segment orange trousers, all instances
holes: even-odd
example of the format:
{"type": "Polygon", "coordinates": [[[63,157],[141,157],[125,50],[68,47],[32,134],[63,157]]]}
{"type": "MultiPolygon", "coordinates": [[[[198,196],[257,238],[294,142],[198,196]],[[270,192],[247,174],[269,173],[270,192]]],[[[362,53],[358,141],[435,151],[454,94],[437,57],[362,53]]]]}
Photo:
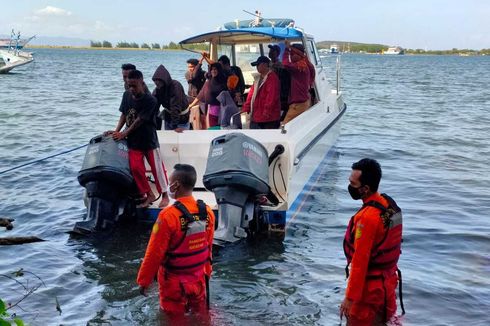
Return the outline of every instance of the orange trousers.
{"type": "Polygon", "coordinates": [[[204,276],[200,279],[189,281],[184,281],[175,276],[170,276],[164,277],[159,274],[158,280],[159,286],[160,302],[160,306],[163,311],[170,314],[183,314],[190,311],[198,313],[202,313],[207,311],[206,300],[206,285],[204,276]]]}
{"type": "Polygon", "coordinates": [[[358,326],[384,325],[383,322],[388,320],[395,315],[397,307],[396,304],[396,296],[395,292],[398,284],[398,278],[396,274],[384,278],[384,280],[380,278],[372,279],[368,279],[365,284],[363,295],[360,301],[354,301],[350,311],[350,316],[347,325],[358,326]]]}

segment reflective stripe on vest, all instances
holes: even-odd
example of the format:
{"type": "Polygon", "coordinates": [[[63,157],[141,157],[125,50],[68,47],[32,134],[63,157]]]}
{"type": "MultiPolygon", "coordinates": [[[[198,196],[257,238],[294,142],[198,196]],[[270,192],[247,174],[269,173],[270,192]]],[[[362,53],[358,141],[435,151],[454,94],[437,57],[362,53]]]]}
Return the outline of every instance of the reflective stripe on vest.
{"type": "MultiPolygon", "coordinates": [[[[395,269],[401,253],[402,231],[402,214],[401,210],[392,198],[385,194],[381,194],[388,202],[388,207],[385,207],[378,202],[372,201],[364,204],[360,211],[369,206],[380,209],[380,217],[383,221],[385,232],[383,239],[376,245],[372,248],[370,261],[368,267],[368,273],[374,270],[388,270],[395,269]]],[[[349,266],[355,251],[354,244],[355,237],[354,230],[354,215],[350,220],[346,231],[343,243],[344,252],[349,266]]],[[[347,266],[345,271],[348,271],[347,266]]]]}
{"type": "Polygon", "coordinates": [[[181,274],[191,274],[196,276],[200,276],[204,274],[204,266],[209,260],[210,255],[206,229],[208,224],[208,217],[205,203],[199,199],[197,202],[199,210],[199,214],[191,214],[183,204],[177,201],[173,205],[183,214],[180,218],[182,230],[184,234],[177,245],[170,249],[166,256],[167,258],[164,264],[165,268],[169,271],[181,274]]]}

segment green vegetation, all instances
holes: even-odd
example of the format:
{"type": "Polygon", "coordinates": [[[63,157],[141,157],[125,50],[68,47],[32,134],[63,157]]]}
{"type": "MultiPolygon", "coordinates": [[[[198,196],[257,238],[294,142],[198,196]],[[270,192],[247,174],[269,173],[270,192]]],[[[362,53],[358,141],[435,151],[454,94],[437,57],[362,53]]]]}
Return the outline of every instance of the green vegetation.
{"type": "Polygon", "coordinates": [[[11,311],[14,309],[18,309],[25,311],[20,305],[23,301],[25,299],[32,295],[38,288],[45,285],[41,278],[32,272],[26,271],[21,268],[20,269],[8,274],[0,274],[0,278],[2,278],[2,285],[9,281],[17,285],[21,288],[10,295],[17,296],[17,298],[12,302],[7,302],[7,303],[0,298],[0,326],[9,326],[14,325],[19,326],[23,326],[24,324],[23,320],[17,317],[16,313],[11,311]],[[35,281],[27,279],[25,274],[28,274],[33,277],[35,281]]]}
{"type": "Polygon", "coordinates": [[[116,44],[116,48],[140,48],[140,47],[137,43],[133,42],[131,43],[124,41],[123,42],[119,42],[116,44]]]}
{"type": "Polygon", "coordinates": [[[0,300],[0,326],[11,326],[12,322],[17,326],[23,326],[24,322],[19,318],[17,318],[15,313],[11,314],[7,311],[9,308],[1,298],[0,300]]]}
{"type": "Polygon", "coordinates": [[[490,49],[475,50],[471,49],[460,49],[454,48],[450,50],[428,50],[428,51],[421,49],[406,49],[405,52],[407,54],[418,54],[439,55],[471,55],[469,56],[478,55],[490,55],[490,49]]]}
{"type": "MultiPolygon", "coordinates": [[[[317,49],[330,49],[331,44],[336,44],[340,52],[367,53],[376,53],[380,54],[385,51],[390,47],[388,45],[378,44],[372,44],[351,42],[335,41],[322,41],[317,43],[317,49]]],[[[460,49],[454,48],[450,50],[434,50],[412,49],[404,49],[406,54],[414,54],[437,55],[490,55],[490,49],[475,50],[469,49],[460,49]]]]}
{"type": "Polygon", "coordinates": [[[90,47],[101,48],[112,48],[112,44],[108,41],[104,40],[103,42],[94,41],[90,41],[90,47]]]}
{"type": "MultiPolygon", "coordinates": [[[[390,46],[382,44],[375,44],[339,41],[321,41],[316,44],[318,49],[330,49],[331,45],[335,44],[340,52],[365,53],[375,53],[380,54],[387,50],[390,46]]],[[[450,50],[435,50],[413,49],[404,49],[405,54],[420,55],[462,55],[466,56],[483,55],[490,55],[490,49],[475,50],[471,49],[460,49],[454,48],[450,50]]],[[[140,45],[134,42],[129,42],[124,41],[116,43],[116,48],[144,49],[163,50],[177,50],[181,49],[180,44],[172,41],[167,44],[151,43],[143,43],[140,45]]],[[[190,44],[183,46],[187,49],[198,51],[209,51],[209,44],[204,43],[202,44],[190,44]]],[[[112,44],[107,41],[100,42],[98,41],[90,41],[90,48],[113,48],[112,44]]]]}

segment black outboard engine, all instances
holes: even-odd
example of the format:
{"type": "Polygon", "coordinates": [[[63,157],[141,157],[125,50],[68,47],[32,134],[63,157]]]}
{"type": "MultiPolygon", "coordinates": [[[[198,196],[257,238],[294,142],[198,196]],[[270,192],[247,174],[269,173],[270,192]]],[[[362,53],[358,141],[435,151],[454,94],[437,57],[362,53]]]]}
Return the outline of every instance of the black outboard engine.
{"type": "Polygon", "coordinates": [[[214,139],[211,144],[207,162],[207,167],[203,179],[204,186],[209,190],[213,191],[216,197],[219,211],[218,227],[214,234],[215,244],[221,245],[227,242],[233,242],[246,237],[250,222],[254,219],[255,207],[255,197],[270,193],[268,170],[268,154],[266,148],[255,140],[241,133],[230,133],[214,139]]]}
{"type": "Polygon", "coordinates": [[[74,233],[87,233],[104,230],[110,230],[114,223],[117,222],[122,215],[128,202],[127,196],[132,192],[134,185],[134,181],[129,168],[128,149],[126,140],[114,141],[111,136],[98,136],[91,139],[87,148],[82,168],[78,174],[78,180],[81,186],[85,187],[87,199],[87,216],[85,221],[75,223],[74,233]]]}

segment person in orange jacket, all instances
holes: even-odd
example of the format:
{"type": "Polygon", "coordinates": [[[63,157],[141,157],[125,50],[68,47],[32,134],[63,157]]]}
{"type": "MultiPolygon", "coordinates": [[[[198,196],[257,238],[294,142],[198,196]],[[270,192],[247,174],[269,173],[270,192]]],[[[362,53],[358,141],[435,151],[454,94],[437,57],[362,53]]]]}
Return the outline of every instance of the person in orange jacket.
{"type": "Polygon", "coordinates": [[[140,294],[145,295],[146,290],[158,273],[160,304],[161,310],[169,314],[183,314],[188,311],[199,312],[206,312],[206,301],[209,277],[212,271],[211,264],[215,217],[213,211],[200,200],[196,201],[192,195],[197,176],[195,168],[191,165],[177,164],[169,179],[168,192],[171,198],[177,199],[175,203],[161,211],[153,228],[144,259],[141,265],[137,278],[137,283],[140,287],[140,294]]]}
{"type": "Polygon", "coordinates": [[[374,325],[388,321],[395,315],[397,307],[395,291],[398,283],[397,264],[400,253],[402,228],[401,211],[393,200],[387,195],[378,193],[378,188],[382,173],[379,163],[372,159],[365,158],[352,165],[352,172],[349,178],[350,183],[348,189],[351,196],[354,200],[362,199],[363,205],[359,211],[351,218],[344,241],[344,250],[348,263],[346,270],[348,277],[348,283],[344,299],[340,307],[340,319],[345,315],[349,325],[374,325]],[[384,215],[391,207],[396,207],[388,215],[384,215]],[[350,273],[348,268],[350,263],[350,273]]]}

